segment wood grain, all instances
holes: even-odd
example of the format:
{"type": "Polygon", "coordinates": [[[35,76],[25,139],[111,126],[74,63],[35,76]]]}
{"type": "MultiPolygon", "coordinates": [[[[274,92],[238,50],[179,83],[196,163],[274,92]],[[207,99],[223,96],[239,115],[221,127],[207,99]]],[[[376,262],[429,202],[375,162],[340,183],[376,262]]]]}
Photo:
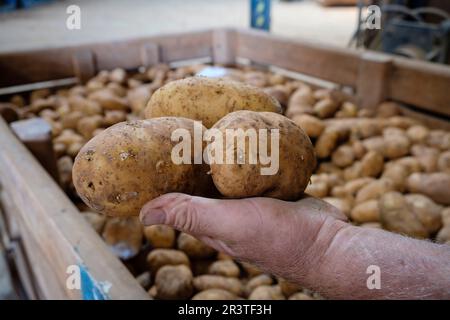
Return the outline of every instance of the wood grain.
{"type": "Polygon", "coordinates": [[[20,216],[21,234],[26,233],[27,243],[33,243],[35,247],[36,257],[32,263],[38,263],[41,259],[45,268],[37,276],[46,291],[42,293],[47,298],[60,299],[65,298],[78,300],[81,296],[79,290],[69,290],[65,285],[67,277],[66,270],[69,265],[84,264],[96,281],[108,282],[112,285],[108,293],[111,299],[149,299],[148,294],[142,289],[122,263],[112,254],[101,239],[84,219],[75,206],[33,157],[29,151],[22,145],[12,133],[5,122],[0,118],[0,135],[2,139],[2,152],[0,152],[0,181],[3,190],[12,203],[17,209],[16,214],[20,216]],[[53,282],[46,288],[46,281],[53,282]]]}

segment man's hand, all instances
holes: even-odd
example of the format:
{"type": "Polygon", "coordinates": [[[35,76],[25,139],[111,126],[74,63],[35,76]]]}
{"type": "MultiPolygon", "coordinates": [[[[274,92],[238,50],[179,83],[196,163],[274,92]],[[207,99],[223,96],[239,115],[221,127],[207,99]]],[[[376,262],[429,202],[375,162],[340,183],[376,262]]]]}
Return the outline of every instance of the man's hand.
{"type": "Polygon", "coordinates": [[[339,210],[321,200],[310,197],[306,197],[296,202],[288,202],[267,198],[253,198],[237,200],[215,200],[173,193],[162,196],[146,204],[141,211],[141,220],[144,225],[165,224],[192,235],[219,251],[229,254],[239,260],[249,262],[256,265],[265,271],[279,276],[321,293],[330,298],[450,298],[450,247],[407,238],[380,230],[356,227],[347,223],[346,218],[339,210]],[[381,271],[381,289],[369,289],[366,284],[369,276],[366,271],[370,265],[378,265],[381,271]]]}

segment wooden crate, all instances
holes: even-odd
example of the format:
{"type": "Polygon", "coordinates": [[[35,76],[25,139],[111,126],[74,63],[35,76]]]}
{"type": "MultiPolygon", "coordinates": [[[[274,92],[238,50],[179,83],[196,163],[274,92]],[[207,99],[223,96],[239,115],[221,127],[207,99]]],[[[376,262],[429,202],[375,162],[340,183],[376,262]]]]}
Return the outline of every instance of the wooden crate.
{"type": "MultiPolygon", "coordinates": [[[[219,29],[183,34],[145,38],[126,41],[42,50],[6,53],[0,54],[0,88],[39,82],[65,79],[84,81],[95,75],[99,70],[119,67],[131,70],[161,62],[168,63],[185,60],[205,58],[216,64],[232,65],[244,59],[260,65],[273,66],[328,81],[352,90],[360,106],[364,108],[374,108],[383,100],[393,100],[409,105],[403,111],[432,125],[449,128],[450,104],[450,67],[409,60],[373,52],[364,52],[328,47],[314,43],[293,41],[257,31],[226,29],[219,29]]],[[[2,149],[0,153],[0,179],[3,208],[18,227],[29,256],[38,288],[38,297],[60,299],[100,298],[123,299],[149,299],[147,295],[124,266],[108,249],[101,239],[87,223],[69,199],[19,140],[14,136],[6,123],[0,118],[0,136],[2,149]],[[85,290],[69,290],[66,285],[68,265],[79,265],[85,273],[85,290]],[[102,297],[102,290],[106,285],[109,289],[102,297]]]]}

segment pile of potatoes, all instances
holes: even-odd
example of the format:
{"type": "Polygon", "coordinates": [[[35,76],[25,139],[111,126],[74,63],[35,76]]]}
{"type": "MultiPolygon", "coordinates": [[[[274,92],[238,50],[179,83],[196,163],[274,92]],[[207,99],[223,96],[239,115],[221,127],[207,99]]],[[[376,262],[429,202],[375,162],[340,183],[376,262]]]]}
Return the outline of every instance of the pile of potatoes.
{"type": "MultiPolygon", "coordinates": [[[[426,127],[417,121],[403,115],[395,102],[384,102],[374,111],[362,110],[349,98],[339,91],[315,88],[302,82],[277,74],[244,67],[230,70],[227,78],[261,89],[279,102],[283,114],[304,130],[313,143],[317,163],[305,192],[328,202],[342,210],[353,224],[363,227],[380,228],[414,237],[450,244],[450,151],[450,132],[426,127]]],[[[40,116],[48,121],[53,129],[53,139],[62,185],[76,203],[83,215],[103,238],[117,256],[121,258],[143,287],[156,299],[322,299],[318,294],[262,272],[252,265],[235,261],[222,253],[216,252],[193,237],[166,226],[142,227],[137,217],[108,217],[89,208],[76,195],[72,179],[74,158],[90,139],[101,134],[106,128],[126,120],[133,122],[146,117],[158,116],[165,106],[170,103],[157,95],[153,96],[156,106],[150,110],[145,108],[154,93],[165,84],[192,76],[204,67],[202,65],[172,69],[165,65],[158,65],[141,72],[130,74],[121,69],[101,72],[85,84],[55,91],[39,90],[33,92],[27,97],[16,95],[7,103],[14,106],[21,118],[40,116]]],[[[214,115],[207,114],[204,123],[208,128],[226,114],[214,115]]],[[[222,176],[233,174],[225,172],[222,176]]]]}

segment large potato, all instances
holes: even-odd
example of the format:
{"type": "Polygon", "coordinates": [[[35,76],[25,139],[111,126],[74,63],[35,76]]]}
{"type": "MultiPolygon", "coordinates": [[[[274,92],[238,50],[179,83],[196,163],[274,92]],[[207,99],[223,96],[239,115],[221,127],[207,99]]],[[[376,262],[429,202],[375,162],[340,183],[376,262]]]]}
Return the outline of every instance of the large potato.
{"type": "Polygon", "coordinates": [[[203,77],[192,77],[181,80],[171,82],[160,88],[154,93],[149,101],[145,110],[145,118],[151,118],[169,116],[175,116],[188,118],[201,121],[208,129],[212,126],[220,119],[229,113],[240,110],[267,111],[281,113],[281,107],[278,101],[274,98],[260,89],[237,82],[224,79],[215,79],[203,77]]]}
{"type": "Polygon", "coordinates": [[[188,267],[184,265],[172,266],[167,266],[162,267],[157,273],[155,279],[155,284],[157,291],[156,295],[158,299],[168,300],[175,299],[187,299],[192,295],[193,291],[193,276],[191,271],[188,267]]]}
{"type": "Polygon", "coordinates": [[[96,136],[85,145],[76,157],[73,169],[73,182],[78,193],[84,202],[96,211],[113,216],[129,216],[138,215],[140,210],[145,203],[163,194],[170,192],[182,192],[192,194],[198,193],[200,187],[206,187],[210,179],[206,173],[208,170],[207,165],[193,165],[194,152],[191,152],[191,164],[175,164],[171,158],[171,150],[178,142],[171,141],[171,134],[175,129],[182,128],[188,130],[193,137],[194,121],[189,119],[168,117],[163,118],[125,122],[114,125],[96,136]]]}
{"type": "Polygon", "coordinates": [[[316,163],[313,147],[309,138],[300,127],[285,117],[276,113],[245,111],[239,111],[227,115],[214,125],[213,129],[219,130],[225,138],[229,129],[241,129],[247,132],[251,132],[247,129],[255,129],[256,135],[252,145],[256,145],[255,140],[261,140],[257,142],[258,149],[249,147],[251,138],[247,138],[243,144],[236,143],[236,139],[224,139],[222,144],[214,139],[210,146],[222,150],[225,160],[223,164],[212,162],[210,166],[214,183],[223,196],[234,198],[239,198],[255,196],[263,196],[296,201],[306,188],[316,163]],[[266,148],[268,158],[271,158],[269,164],[261,164],[261,147],[266,148]],[[259,129],[267,129],[267,145],[258,137],[259,129]],[[233,163],[226,163],[226,153],[233,155],[233,163]],[[275,136],[271,129],[279,129],[279,139],[271,139],[275,136]],[[278,140],[278,148],[272,144],[273,140],[278,140]],[[278,161],[278,168],[276,168],[276,161],[278,161]],[[253,157],[254,163],[250,162],[253,157]]]}

